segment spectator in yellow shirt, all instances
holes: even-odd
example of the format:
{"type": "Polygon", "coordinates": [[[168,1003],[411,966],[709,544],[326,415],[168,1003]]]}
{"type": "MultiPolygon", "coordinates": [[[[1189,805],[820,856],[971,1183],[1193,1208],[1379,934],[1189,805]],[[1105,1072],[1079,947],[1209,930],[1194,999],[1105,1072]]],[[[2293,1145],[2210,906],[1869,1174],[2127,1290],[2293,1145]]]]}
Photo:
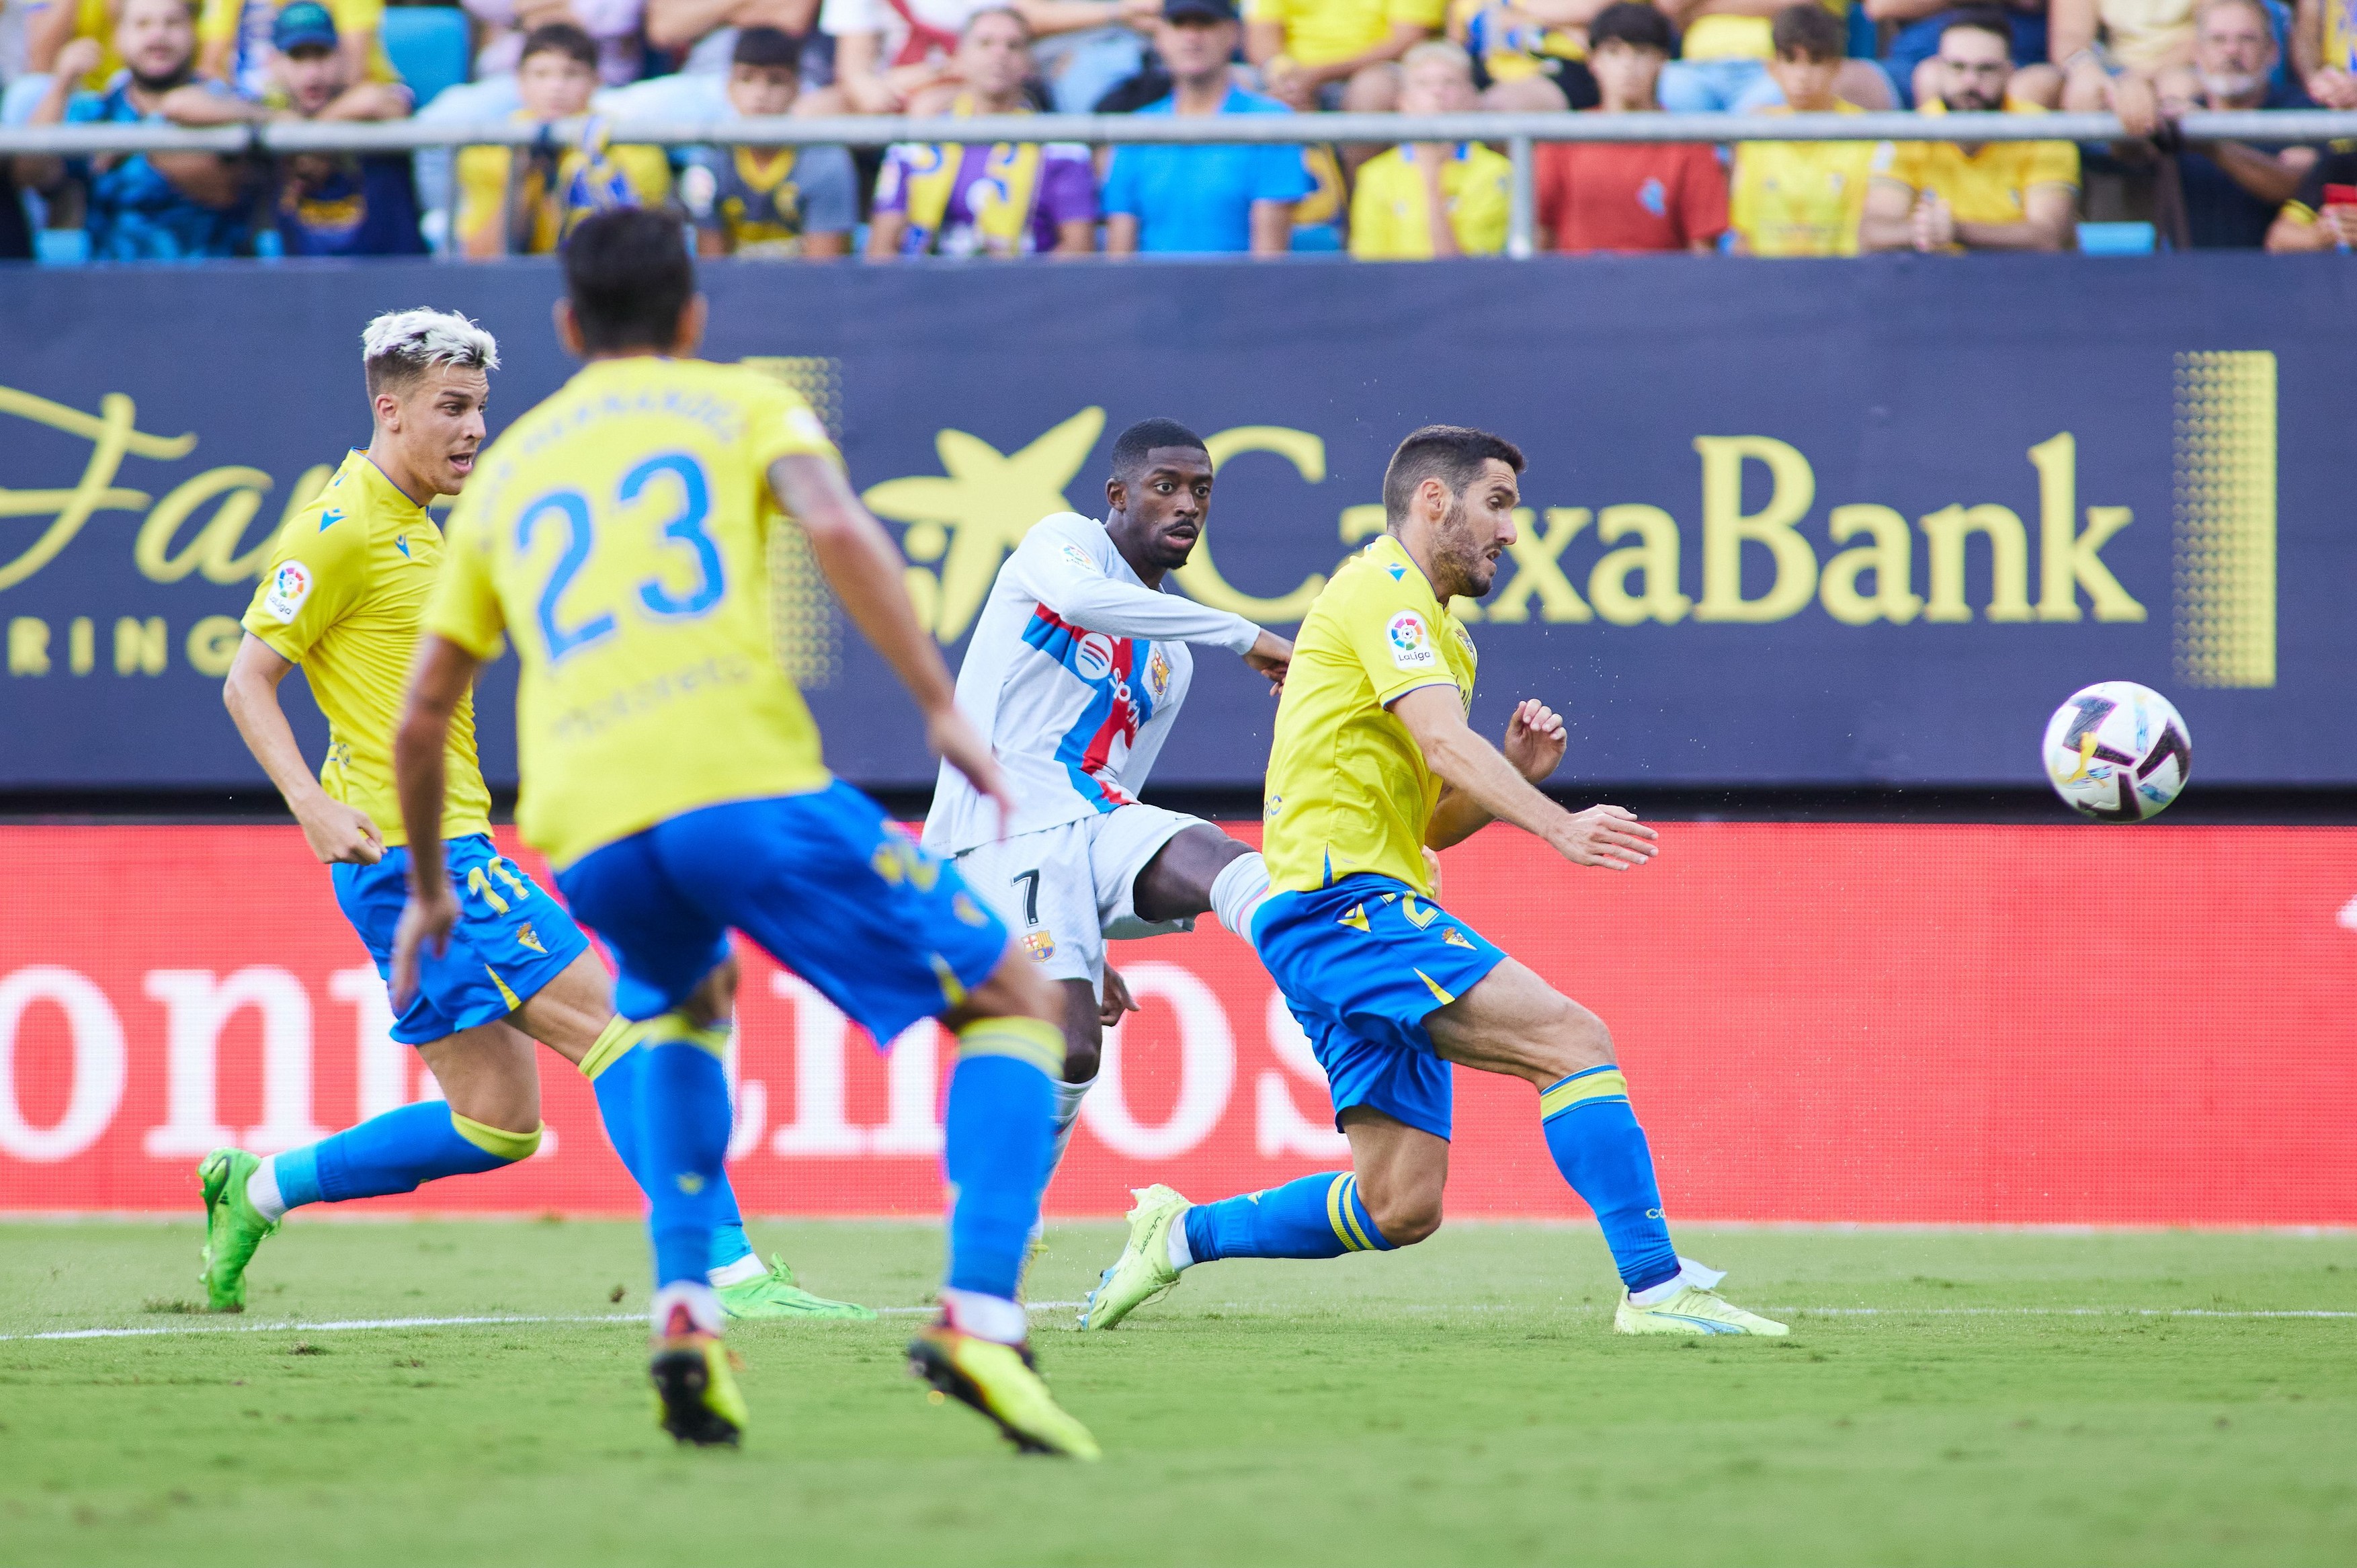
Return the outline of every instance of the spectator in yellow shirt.
{"type": "Polygon", "coordinates": [[[1245,0],[1245,56],[1259,70],[1267,92],[1300,111],[1318,108],[1381,112],[1395,108],[1399,83],[1393,66],[1408,49],[1441,32],[1448,0],[1245,0]]]}
{"type": "MultiPolygon", "coordinates": [[[[659,147],[607,145],[602,123],[593,119],[577,136],[522,148],[479,145],[467,147],[457,159],[457,229],[463,252],[470,257],[551,253],[585,217],[612,207],[662,204],[671,188],[668,160],[659,147]]],[[[536,28],[526,38],[515,81],[522,103],[515,118],[546,125],[585,115],[599,81],[597,46],[586,31],[569,23],[551,23],[536,28]]]]}
{"type": "MultiPolygon", "coordinates": [[[[1360,259],[1408,259],[1499,254],[1505,247],[1509,223],[1511,165],[1508,159],[1480,144],[1403,144],[1372,159],[1360,170],[1351,209],[1350,252],[1360,259]]],[[[1477,103],[1470,58],[1458,44],[1433,40],[1412,48],[1403,60],[1399,109],[1405,115],[1469,113],[1477,103]]]]}
{"type": "MultiPolygon", "coordinates": [[[[1921,142],[1885,145],[1876,150],[1876,169],[1861,226],[1862,249],[1948,252],[1975,250],[2061,251],[2076,248],[2077,148],[2068,142],[2024,140],[1966,148],[1956,144],[1921,142]]],[[[2006,95],[2012,70],[2010,31],[2003,16],[1991,10],[1959,13],[1943,32],[1935,57],[1941,96],[1921,105],[1921,113],[2006,112],[2033,116],[2046,112],[2006,95]]]]}
{"type": "MultiPolygon", "coordinates": [[[[114,44],[116,6],[108,0],[35,0],[24,7],[26,72],[8,85],[9,124],[20,123],[17,106],[37,102],[65,46],[79,38],[90,38],[98,48],[98,63],[77,80],[73,86],[90,92],[104,92],[126,63],[114,44]]],[[[89,56],[89,50],[77,51],[77,59],[89,56]]]]}
{"type": "MultiPolygon", "coordinates": [[[[199,72],[212,79],[228,82],[244,97],[259,100],[274,86],[271,74],[271,38],[284,0],[202,0],[197,25],[199,72]]],[[[402,81],[382,45],[383,0],[323,0],[335,24],[348,80],[355,82],[398,83],[402,81]]]]}
{"type": "MultiPolygon", "coordinates": [[[[1854,256],[1875,155],[1874,144],[1862,142],[1746,142],[1736,147],[1729,219],[1737,252],[1765,256],[1854,256]]],[[[1814,0],[1803,0],[1777,15],[1772,23],[1773,59],[1768,68],[1785,102],[1760,112],[1772,114],[1862,112],[1836,95],[1834,83],[1843,60],[1844,33],[1840,23],[1814,0]]]]}

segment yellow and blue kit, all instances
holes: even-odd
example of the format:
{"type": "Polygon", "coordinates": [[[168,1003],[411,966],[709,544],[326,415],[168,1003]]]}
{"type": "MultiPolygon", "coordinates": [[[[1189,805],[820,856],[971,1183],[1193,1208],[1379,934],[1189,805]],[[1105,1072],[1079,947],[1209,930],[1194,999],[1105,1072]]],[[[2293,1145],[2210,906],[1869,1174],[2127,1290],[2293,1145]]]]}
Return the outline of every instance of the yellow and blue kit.
{"type": "Polygon", "coordinates": [[[1329,1074],[1335,1112],[1362,1103],[1444,1139],[1451,1134],[1450,1069],[1435,1055],[1423,1019],[1473,987],[1505,955],[1433,901],[1422,846],[1442,786],[1390,703],[1415,689],[1446,684],[1469,708],[1476,670],[1474,645],[1398,540],[1386,533],[1338,569],[1303,622],[1279,708],[1266,782],[1264,853],[1273,889],[1254,918],[1253,940],[1329,1074]]]}
{"type": "MultiPolygon", "coordinates": [[[[301,667],[331,732],[319,781],[328,796],[368,814],[388,848],[375,865],[339,864],[331,868],[338,901],[383,975],[389,975],[393,934],[404,899],[408,859],[392,770],[391,747],[425,611],[444,553],[444,538],[425,510],[394,485],[362,451],[352,451],[317,499],[285,522],[242,624],[247,632],[301,667]]],[[[446,756],[446,854],[464,912],[443,956],[425,953],[419,992],[393,1024],[393,1038],[418,1046],[507,1015],[564,971],[588,945],[565,909],[496,850],[490,832],[490,795],[478,767],[471,702],[468,697],[453,717],[446,756]]]]}
{"type": "MultiPolygon", "coordinates": [[[[1336,1115],[1360,1105],[1445,1140],[1452,1133],[1452,1069],[1438,1055],[1425,1021],[1486,978],[1506,955],[1435,903],[1422,852],[1442,785],[1390,704],[1421,687],[1449,685],[1469,711],[1477,661],[1471,642],[1400,541],[1386,533],[1336,572],[1301,627],[1277,717],[1266,787],[1264,853],[1273,889],[1253,918],[1252,940],[1326,1069],[1336,1115]]],[[[1542,1130],[1560,1175],[1593,1207],[1625,1284],[1633,1292],[1661,1287],[1679,1275],[1649,1150],[1619,1068],[1608,1063],[1569,1074],[1539,1092],[1542,1130]]],[[[1305,1177],[1265,1192],[1191,1208],[1184,1215],[1187,1252],[1196,1262],[1243,1256],[1311,1258],[1391,1248],[1349,1172],[1305,1177]]]]}
{"type": "Polygon", "coordinates": [[[451,556],[426,618],[428,629],[486,659],[510,636],[520,657],[520,827],[549,856],[576,914],[610,941],[619,963],[618,1012],[638,1020],[672,1011],[726,951],[726,930],[741,929],[881,1040],[955,1004],[998,964],[1006,936],[948,866],[924,854],[868,800],[826,772],[815,724],[773,651],[768,567],[770,529],[781,525],[768,472],[783,456],[836,455],[822,424],[797,394],[757,371],[639,355],[593,361],[489,447],[450,521],[451,556]]]}

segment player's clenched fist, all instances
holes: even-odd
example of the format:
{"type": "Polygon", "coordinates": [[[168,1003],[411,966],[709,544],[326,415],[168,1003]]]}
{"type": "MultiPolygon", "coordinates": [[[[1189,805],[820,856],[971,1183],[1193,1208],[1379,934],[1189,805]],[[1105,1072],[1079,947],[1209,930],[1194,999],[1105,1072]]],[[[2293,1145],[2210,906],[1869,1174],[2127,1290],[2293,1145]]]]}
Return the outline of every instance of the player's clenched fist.
{"type": "Polygon", "coordinates": [[[381,831],[366,812],[322,794],[296,812],[310,851],[323,864],[374,865],[382,860],[384,848],[381,831]]]}
{"type": "Polygon", "coordinates": [[[1530,782],[1536,784],[1550,777],[1564,758],[1568,740],[1562,716],[1534,698],[1520,703],[1512,715],[1501,749],[1508,761],[1530,782]]]}
{"type": "Polygon", "coordinates": [[[1600,804],[1572,815],[1548,836],[1550,843],[1567,859],[1579,865],[1620,869],[1642,865],[1659,852],[1655,830],[1639,822],[1631,812],[1614,805],[1600,804]]]}

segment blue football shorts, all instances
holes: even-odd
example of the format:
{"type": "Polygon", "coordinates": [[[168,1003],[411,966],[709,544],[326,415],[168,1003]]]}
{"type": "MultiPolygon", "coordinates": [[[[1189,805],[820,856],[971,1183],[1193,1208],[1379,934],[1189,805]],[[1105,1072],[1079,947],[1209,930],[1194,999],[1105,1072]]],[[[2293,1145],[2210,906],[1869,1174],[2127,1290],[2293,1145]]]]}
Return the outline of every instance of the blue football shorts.
{"type": "MultiPolygon", "coordinates": [[[[479,834],[445,841],[447,868],[463,911],[442,956],[421,950],[419,991],[391,1028],[392,1038],[412,1046],[432,1043],[469,1027],[506,1017],[567,968],[589,945],[565,909],[511,862],[502,859],[490,835],[479,834]]],[[[390,979],[393,942],[406,897],[408,850],[393,846],[373,865],[338,864],[330,868],[339,906],[366,946],[381,975],[390,979]]]]}
{"type": "Polygon", "coordinates": [[[1326,1075],[1335,1112],[1361,1104],[1446,1140],[1452,1133],[1453,1094],[1449,1065],[1437,1056],[1423,1020],[1469,990],[1506,956],[1501,950],[1397,878],[1361,872],[1316,891],[1280,891],[1266,897],[1253,918],[1253,942],[1305,1032],[1326,1075]]]}
{"type": "Polygon", "coordinates": [[[885,1044],[913,1023],[952,1008],[997,968],[1007,948],[1006,929],[967,888],[953,866],[929,854],[864,794],[839,780],[813,792],[713,805],[683,814],[586,854],[555,877],[576,916],[608,944],[618,963],[616,1011],[635,1021],[676,1008],[729,952],[728,931],[738,929],[885,1044]]]}

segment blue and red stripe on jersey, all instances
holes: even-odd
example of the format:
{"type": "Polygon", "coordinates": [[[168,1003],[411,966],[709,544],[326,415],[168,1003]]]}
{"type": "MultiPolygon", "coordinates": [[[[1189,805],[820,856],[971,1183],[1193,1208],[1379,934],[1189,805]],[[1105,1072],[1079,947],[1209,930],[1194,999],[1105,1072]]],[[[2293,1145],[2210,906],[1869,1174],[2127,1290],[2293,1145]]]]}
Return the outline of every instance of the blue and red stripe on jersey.
{"type": "Polygon", "coordinates": [[[1055,755],[1079,794],[1103,813],[1135,800],[1102,773],[1111,762],[1113,744],[1133,745],[1141,727],[1155,711],[1151,695],[1132,679],[1139,666],[1140,646],[1135,639],[1089,632],[1066,621],[1046,606],[1038,604],[1022,637],[1027,644],[1054,659],[1093,693],[1076,723],[1058,742],[1055,755]],[[1093,677],[1081,667],[1082,641],[1092,636],[1102,639],[1110,650],[1106,670],[1093,677]]]}

